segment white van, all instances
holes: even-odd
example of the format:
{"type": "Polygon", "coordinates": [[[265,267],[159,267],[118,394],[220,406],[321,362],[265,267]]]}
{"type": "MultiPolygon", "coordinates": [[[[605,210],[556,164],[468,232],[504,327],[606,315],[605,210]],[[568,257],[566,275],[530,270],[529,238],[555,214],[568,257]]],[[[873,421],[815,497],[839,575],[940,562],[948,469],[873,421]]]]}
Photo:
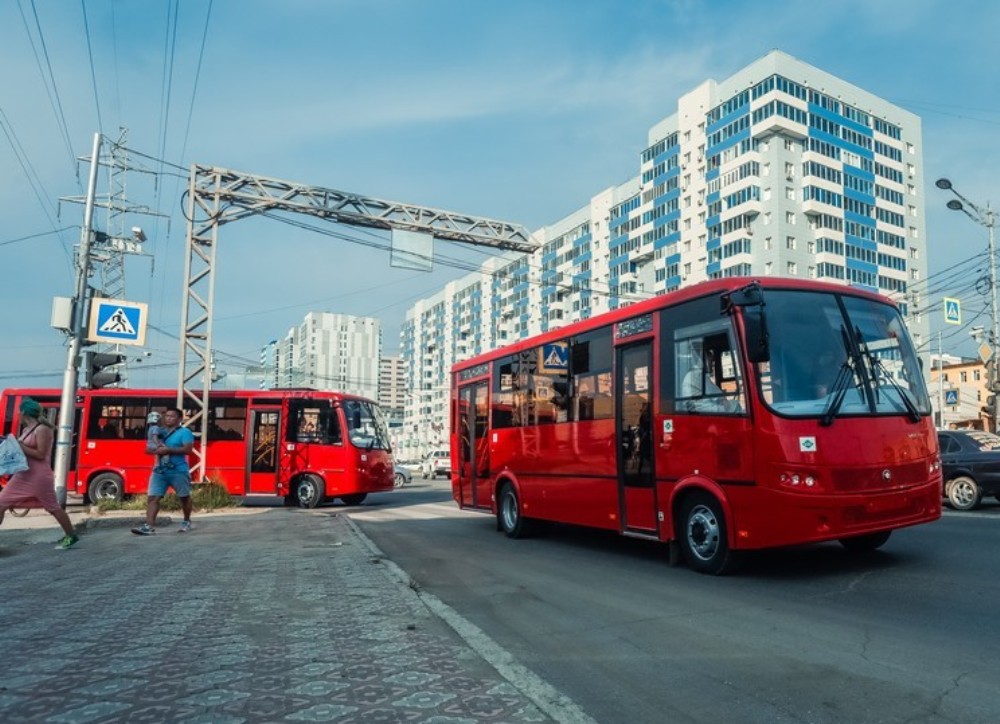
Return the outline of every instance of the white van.
{"type": "Polygon", "coordinates": [[[451,468],[450,451],[447,449],[441,449],[430,452],[425,458],[421,464],[421,475],[425,478],[431,478],[441,475],[446,477],[450,475],[451,468]]]}

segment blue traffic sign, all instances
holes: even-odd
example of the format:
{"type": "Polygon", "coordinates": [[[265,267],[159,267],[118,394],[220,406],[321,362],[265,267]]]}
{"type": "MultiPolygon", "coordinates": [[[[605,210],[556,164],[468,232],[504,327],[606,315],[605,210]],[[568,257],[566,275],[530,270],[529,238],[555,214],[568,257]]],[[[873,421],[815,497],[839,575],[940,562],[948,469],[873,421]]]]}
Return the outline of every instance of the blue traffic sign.
{"type": "Polygon", "coordinates": [[[959,399],[958,390],[946,390],[944,396],[946,405],[953,406],[958,405],[959,399]]]}
{"type": "Polygon", "coordinates": [[[949,324],[961,325],[961,304],[959,299],[943,297],[944,311],[944,321],[949,324]]]}
{"type": "Polygon", "coordinates": [[[91,302],[91,310],[88,337],[89,341],[131,345],[144,345],[147,317],[147,304],[110,299],[95,298],[91,302]]]}

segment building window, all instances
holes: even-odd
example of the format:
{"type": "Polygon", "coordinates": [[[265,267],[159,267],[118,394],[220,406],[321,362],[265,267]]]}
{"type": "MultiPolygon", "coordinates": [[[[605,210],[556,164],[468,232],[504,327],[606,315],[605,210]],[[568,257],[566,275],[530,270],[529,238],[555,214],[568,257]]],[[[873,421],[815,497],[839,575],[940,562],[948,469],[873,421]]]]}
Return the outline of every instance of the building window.
{"type": "Polygon", "coordinates": [[[797,267],[796,262],[790,261],[787,264],[787,274],[793,276],[797,274],[797,267]]]}
{"type": "Polygon", "coordinates": [[[788,236],[786,239],[786,248],[790,250],[796,250],[796,240],[794,236],[788,236]]]}
{"type": "Polygon", "coordinates": [[[794,212],[788,211],[790,212],[786,212],[786,223],[793,225],[796,223],[796,217],[794,212]]]}

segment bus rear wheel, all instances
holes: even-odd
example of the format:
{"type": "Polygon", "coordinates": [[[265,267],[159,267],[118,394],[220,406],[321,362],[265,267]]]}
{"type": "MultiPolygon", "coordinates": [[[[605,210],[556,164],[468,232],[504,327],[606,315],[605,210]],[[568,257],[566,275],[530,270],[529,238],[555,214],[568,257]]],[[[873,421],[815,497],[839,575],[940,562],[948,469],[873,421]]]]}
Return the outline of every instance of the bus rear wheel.
{"type": "Polygon", "coordinates": [[[301,475],[295,484],[293,492],[293,497],[297,505],[302,508],[313,509],[320,503],[323,498],[323,484],[321,479],[311,474],[301,475]]]}
{"type": "Polygon", "coordinates": [[[531,522],[522,516],[518,495],[512,483],[505,483],[499,492],[497,510],[498,528],[504,532],[507,537],[515,539],[527,537],[531,534],[532,529],[531,522]]]}
{"type": "Polygon", "coordinates": [[[680,542],[686,562],[695,571],[712,575],[722,575],[732,572],[739,565],[741,558],[740,554],[729,547],[726,520],[720,504],[713,496],[700,492],[689,495],[683,503],[681,510],[680,542]]]}
{"type": "Polygon", "coordinates": [[[124,496],[124,483],[122,477],[115,473],[101,473],[94,478],[90,483],[88,487],[88,496],[92,504],[97,504],[102,500],[120,502],[124,496]]]}
{"type": "Polygon", "coordinates": [[[339,496],[345,505],[350,506],[357,506],[364,502],[367,496],[367,493],[357,493],[359,494],[354,494],[339,496]]]}

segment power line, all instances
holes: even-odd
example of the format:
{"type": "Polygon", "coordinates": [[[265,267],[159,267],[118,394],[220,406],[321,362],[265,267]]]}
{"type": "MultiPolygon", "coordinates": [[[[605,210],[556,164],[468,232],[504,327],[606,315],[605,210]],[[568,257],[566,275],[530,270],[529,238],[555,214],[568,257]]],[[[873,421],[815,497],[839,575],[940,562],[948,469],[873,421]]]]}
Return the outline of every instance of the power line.
{"type": "Polygon", "coordinates": [[[87,45],[93,90],[98,123],[98,131],[103,133],[103,124],[96,77],[88,18],[86,8],[85,0],[81,0],[81,7],[84,24],[85,34],[87,45]]]}
{"type": "Polygon", "coordinates": [[[79,170],[76,163],[69,131],[51,64],[37,12],[34,0],[30,0],[36,28],[48,71],[48,77],[45,73],[20,0],[18,0],[18,6],[25,28],[30,43],[54,114],[62,135],[77,184],[81,186],[79,175],[79,170]],[[51,92],[49,87],[51,82],[51,92]]]}

